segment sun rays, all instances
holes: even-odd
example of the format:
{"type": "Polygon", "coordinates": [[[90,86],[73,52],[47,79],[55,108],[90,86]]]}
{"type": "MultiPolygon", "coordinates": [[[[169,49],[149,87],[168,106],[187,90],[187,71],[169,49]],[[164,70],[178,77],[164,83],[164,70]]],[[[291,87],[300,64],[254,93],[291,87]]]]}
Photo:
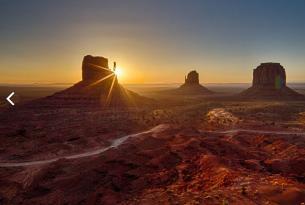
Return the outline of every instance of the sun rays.
{"type": "Polygon", "coordinates": [[[116,68],[116,64],[113,65],[115,65],[113,70],[94,64],[90,63],[89,65],[95,68],[100,70],[105,73],[105,76],[87,85],[88,88],[96,85],[104,83],[103,87],[106,89],[101,94],[101,103],[103,100],[106,106],[110,106],[113,102],[112,103],[114,93],[117,94],[116,91],[120,95],[126,100],[123,101],[127,101],[133,104],[132,99],[129,92],[120,86],[118,84],[118,77],[122,75],[122,69],[120,68],[116,68]]]}
{"type": "Polygon", "coordinates": [[[118,78],[122,76],[123,74],[123,72],[121,68],[116,68],[114,71],[114,73],[118,78]]]}
{"type": "Polygon", "coordinates": [[[109,105],[110,104],[110,100],[111,98],[114,85],[115,81],[117,80],[116,76],[113,76],[113,77],[110,88],[109,89],[108,94],[106,100],[106,105],[109,105]]]}
{"type": "Polygon", "coordinates": [[[90,63],[88,64],[98,69],[104,70],[105,72],[109,72],[111,73],[102,78],[96,81],[95,81],[89,85],[87,86],[92,86],[102,82],[111,77],[115,75],[115,73],[111,70],[109,68],[105,68],[101,66],[94,64],[90,63]]]}
{"type": "Polygon", "coordinates": [[[108,75],[90,84],[89,86],[92,86],[102,82],[106,80],[111,77],[114,77],[115,75],[116,74],[112,73],[108,75]]]}
{"type": "MultiPolygon", "coordinates": [[[[90,65],[98,69],[100,69],[106,72],[106,73],[108,72],[109,74],[102,78],[96,81],[95,81],[88,85],[88,87],[91,87],[98,84],[102,83],[107,80],[107,83],[111,81],[111,83],[108,90],[106,90],[107,95],[105,100],[106,106],[109,106],[111,104],[111,100],[115,84],[115,83],[117,80],[117,76],[121,74],[121,73],[120,69],[117,69],[111,70],[108,68],[107,68],[97,65],[91,63],[88,65],[90,65]]],[[[105,83],[105,87],[108,87],[108,84],[106,84],[105,83]]],[[[103,99],[102,95],[101,98],[102,99],[103,99]]],[[[103,96],[103,93],[102,94],[103,96]]]]}
{"type": "Polygon", "coordinates": [[[109,71],[113,72],[108,68],[106,68],[95,64],[89,63],[88,64],[94,67],[108,71],[109,71]]]}

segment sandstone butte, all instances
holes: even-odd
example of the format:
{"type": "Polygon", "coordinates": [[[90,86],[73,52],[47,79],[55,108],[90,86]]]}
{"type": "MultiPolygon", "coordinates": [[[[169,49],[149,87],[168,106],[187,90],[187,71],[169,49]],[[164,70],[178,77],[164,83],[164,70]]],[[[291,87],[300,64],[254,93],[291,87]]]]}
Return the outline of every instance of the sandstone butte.
{"type": "Polygon", "coordinates": [[[194,71],[190,71],[185,78],[185,83],[178,88],[173,90],[168,91],[173,94],[186,95],[210,95],[214,93],[203,86],[199,83],[199,75],[197,71],[196,70],[192,70],[194,71]]]}
{"type": "Polygon", "coordinates": [[[240,92],[240,96],[247,98],[260,99],[301,99],[305,97],[298,93],[287,86],[286,81],[286,73],[284,67],[279,63],[261,63],[258,67],[253,70],[253,82],[251,87],[241,93],[240,92]]]}
{"type": "Polygon", "coordinates": [[[30,106],[51,107],[115,107],[137,107],[153,103],[152,100],[141,96],[125,88],[119,84],[117,77],[112,69],[109,68],[108,59],[103,57],[87,55],[83,58],[82,65],[82,80],[71,87],[47,97],[31,103],[30,106]]]}

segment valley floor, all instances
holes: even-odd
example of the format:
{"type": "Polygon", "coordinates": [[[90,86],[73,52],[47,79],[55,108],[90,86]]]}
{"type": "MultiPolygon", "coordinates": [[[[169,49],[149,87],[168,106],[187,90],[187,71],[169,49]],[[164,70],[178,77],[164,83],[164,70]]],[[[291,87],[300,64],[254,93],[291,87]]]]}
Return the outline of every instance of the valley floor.
{"type": "Polygon", "coordinates": [[[294,204],[305,203],[305,105],[301,102],[274,102],[204,101],[196,98],[179,101],[173,99],[156,108],[141,110],[77,110],[71,109],[55,110],[36,110],[20,109],[17,115],[11,115],[12,111],[5,111],[0,114],[1,129],[0,162],[0,204],[7,204],[209,204],[294,204]]]}

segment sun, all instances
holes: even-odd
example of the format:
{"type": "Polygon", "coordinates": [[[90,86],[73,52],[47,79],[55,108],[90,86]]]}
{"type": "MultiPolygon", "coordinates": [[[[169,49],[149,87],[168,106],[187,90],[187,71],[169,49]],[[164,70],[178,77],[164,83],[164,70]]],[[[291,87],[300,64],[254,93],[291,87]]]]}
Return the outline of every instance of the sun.
{"type": "Polygon", "coordinates": [[[115,75],[119,78],[122,76],[123,72],[121,68],[116,68],[114,72],[115,75]]]}

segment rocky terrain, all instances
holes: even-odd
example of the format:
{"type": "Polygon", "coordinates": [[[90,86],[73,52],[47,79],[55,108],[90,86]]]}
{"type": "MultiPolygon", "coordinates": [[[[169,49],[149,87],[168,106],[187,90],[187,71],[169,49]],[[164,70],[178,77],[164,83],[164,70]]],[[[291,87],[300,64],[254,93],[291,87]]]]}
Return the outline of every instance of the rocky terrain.
{"type": "MultiPolygon", "coordinates": [[[[173,100],[160,98],[158,103],[123,88],[108,67],[108,62],[106,58],[86,56],[83,62],[83,80],[72,87],[48,97],[0,111],[0,204],[10,205],[21,204],[29,205],[52,204],[68,205],[115,204],[203,204],[212,205],[238,204],[300,205],[305,202],[305,108],[304,101],[285,100],[288,95],[284,70],[264,67],[255,72],[255,77],[253,88],[260,93],[267,88],[275,92],[279,90],[280,101],[262,100],[258,101],[229,98],[203,98],[196,96],[187,97],[179,95],[169,95],[173,100]],[[272,81],[275,74],[279,77],[272,81]]],[[[190,72],[180,90],[197,87],[201,92],[206,89],[199,84],[199,76],[197,72],[190,72]]]]}
{"type": "Polygon", "coordinates": [[[305,139],[297,134],[293,136],[257,135],[244,133],[226,134],[213,134],[193,128],[183,129],[175,126],[161,132],[144,134],[131,139],[117,148],[111,149],[97,156],[71,160],[59,160],[49,164],[25,167],[1,168],[1,199],[4,204],[125,204],[263,204],[300,204],[305,201],[304,168],[304,151],[305,139]]]}
{"type": "MultiPolygon", "coordinates": [[[[38,116],[29,123],[24,123],[29,126],[15,134],[12,127],[10,137],[2,137],[0,177],[0,200],[2,204],[209,204],[300,204],[305,201],[304,166],[305,149],[304,116],[305,108],[302,102],[267,102],[263,103],[249,102],[207,102],[194,105],[173,107],[165,109],[155,109],[143,119],[131,120],[121,113],[103,113],[97,110],[86,113],[70,112],[71,116],[64,121],[58,121],[54,134],[42,126],[53,122],[42,121],[45,115],[38,116]],[[112,140],[121,138],[131,133],[141,133],[130,138],[117,146],[93,155],[70,159],[63,158],[72,154],[80,154],[109,146],[112,140]],[[28,162],[45,159],[52,159],[54,156],[59,159],[53,162],[28,166],[6,167],[4,162],[28,162]],[[142,132],[156,126],[165,128],[147,132],[142,132]],[[279,110],[284,111],[286,116],[281,115],[279,110]],[[81,135],[76,135],[83,126],[81,135]],[[54,139],[63,139],[53,144],[54,139]],[[147,125],[139,123],[147,120],[147,125]],[[30,130],[30,125],[37,128],[30,130]],[[36,145],[31,147],[30,142],[36,145]],[[125,124],[123,118],[127,119],[125,124]],[[72,136],[77,136],[74,140],[72,136]]],[[[15,122],[21,122],[24,116],[19,119],[15,118],[15,122]]]]}
{"type": "Polygon", "coordinates": [[[284,68],[278,63],[263,63],[253,71],[253,82],[252,87],[242,92],[240,96],[244,98],[261,99],[288,99],[293,100],[300,99],[304,99],[304,96],[298,93],[290,88],[286,86],[286,73],[284,68]]]}

